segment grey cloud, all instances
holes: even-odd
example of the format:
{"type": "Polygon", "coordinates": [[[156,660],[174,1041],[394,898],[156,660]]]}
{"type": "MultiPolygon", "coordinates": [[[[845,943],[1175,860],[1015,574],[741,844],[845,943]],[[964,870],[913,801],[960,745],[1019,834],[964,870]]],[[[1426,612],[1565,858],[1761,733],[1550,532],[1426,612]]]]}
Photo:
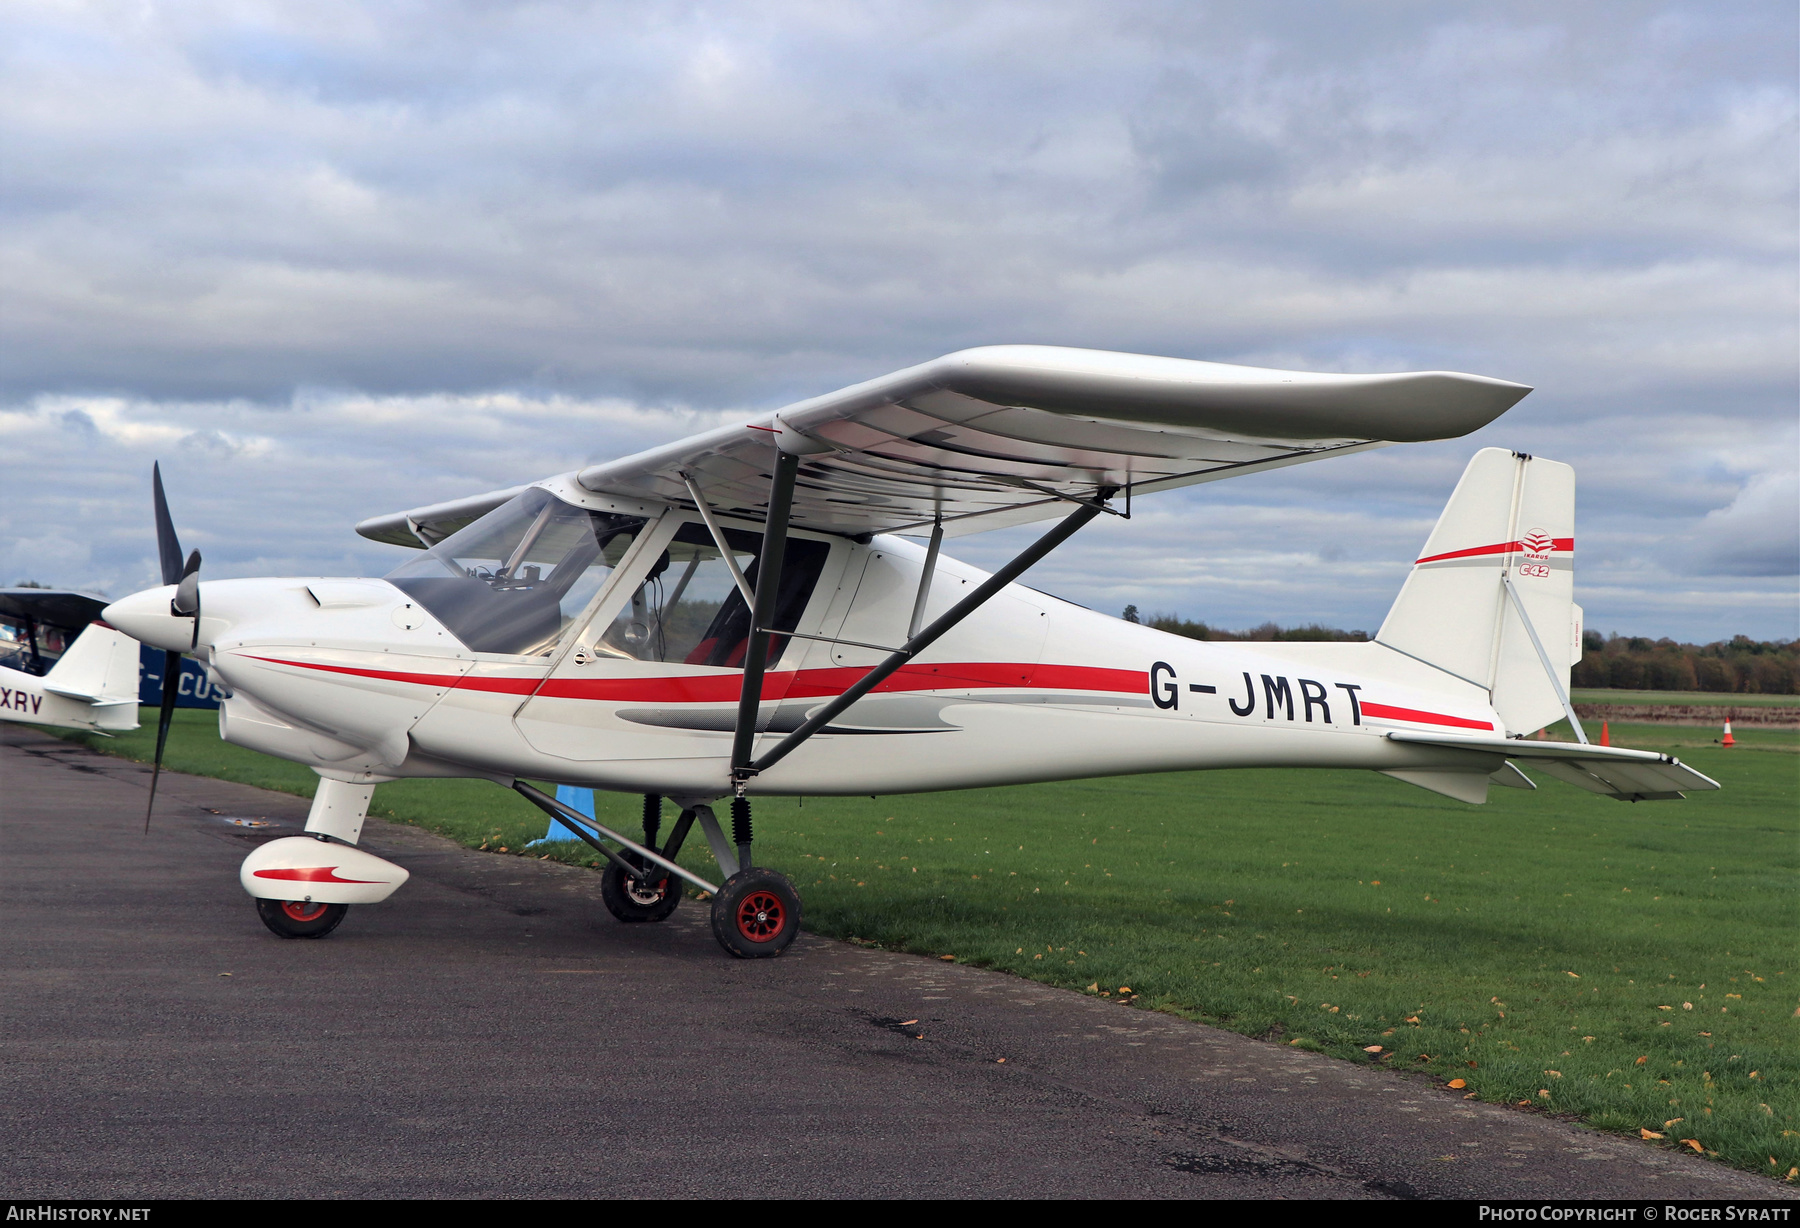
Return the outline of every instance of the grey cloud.
{"type": "Polygon", "coordinates": [[[1793,577],[1800,574],[1800,479],[1793,473],[1760,474],[1750,480],[1728,506],[1709,512],[1694,529],[1690,541],[1693,569],[1697,574],[1751,577],[1793,577]]]}

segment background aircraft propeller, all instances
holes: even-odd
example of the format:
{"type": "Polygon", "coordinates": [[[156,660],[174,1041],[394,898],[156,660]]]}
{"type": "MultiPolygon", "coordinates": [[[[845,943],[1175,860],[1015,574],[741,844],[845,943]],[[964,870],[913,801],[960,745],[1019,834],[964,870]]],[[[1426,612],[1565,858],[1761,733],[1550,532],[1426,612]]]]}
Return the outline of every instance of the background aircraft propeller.
{"type": "MultiPolygon", "coordinates": [[[[191,553],[184,564],[179,543],[168,508],[158,464],[153,463],[153,497],[159,559],[163,584],[177,586],[170,613],[194,618],[194,628],[191,646],[197,645],[200,618],[199,577],[201,555],[197,550],[191,553]]],[[[178,696],[182,654],[177,651],[165,651],[161,702],[149,798],[143,830],[147,835],[166,744],[178,696]]]]}

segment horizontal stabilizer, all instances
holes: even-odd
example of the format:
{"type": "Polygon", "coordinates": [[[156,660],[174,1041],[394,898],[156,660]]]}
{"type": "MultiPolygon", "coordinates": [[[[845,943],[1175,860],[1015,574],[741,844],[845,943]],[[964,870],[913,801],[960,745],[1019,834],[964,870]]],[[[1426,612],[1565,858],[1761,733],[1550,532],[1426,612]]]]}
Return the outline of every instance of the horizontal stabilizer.
{"type": "Polygon", "coordinates": [[[1671,757],[1657,752],[1569,743],[1429,734],[1394,731],[1385,735],[1392,741],[1458,750],[1497,753],[1514,760],[1527,760],[1536,769],[1590,791],[1628,801],[1680,799],[1685,791],[1719,790],[1720,784],[1671,757]]]}

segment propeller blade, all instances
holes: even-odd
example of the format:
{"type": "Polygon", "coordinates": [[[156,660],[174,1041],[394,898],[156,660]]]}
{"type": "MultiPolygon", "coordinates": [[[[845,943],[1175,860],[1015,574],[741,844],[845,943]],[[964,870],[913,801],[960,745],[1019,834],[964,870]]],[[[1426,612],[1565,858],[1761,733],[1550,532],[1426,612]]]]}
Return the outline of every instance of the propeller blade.
{"type": "Polygon", "coordinates": [[[153,765],[153,772],[144,825],[144,834],[148,834],[153,806],[167,739],[176,705],[181,671],[181,653],[167,650],[164,663],[162,696],[153,765]]]}
{"type": "Polygon", "coordinates": [[[153,494],[155,523],[162,580],[163,584],[177,584],[182,577],[182,554],[169,511],[160,474],[159,464],[153,462],[153,494]]]}

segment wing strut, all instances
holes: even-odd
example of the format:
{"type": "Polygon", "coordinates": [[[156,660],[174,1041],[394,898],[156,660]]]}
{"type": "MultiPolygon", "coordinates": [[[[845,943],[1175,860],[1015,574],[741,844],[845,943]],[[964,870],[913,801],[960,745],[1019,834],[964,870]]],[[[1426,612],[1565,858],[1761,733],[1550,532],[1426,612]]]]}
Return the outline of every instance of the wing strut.
{"type": "MultiPolygon", "coordinates": [[[[770,639],[767,628],[772,620],[778,598],[795,483],[800,457],[794,454],[777,449],[752,610],[752,616],[731,759],[731,774],[735,793],[742,799],[745,782],[757,772],[751,761],[770,639]]],[[[748,867],[749,842],[741,832],[738,836],[740,866],[748,867]]]]}
{"type": "MultiPolygon", "coordinates": [[[[730,546],[709,505],[702,490],[687,472],[683,471],[679,475],[686,486],[736,585],[747,603],[754,603],[754,596],[747,580],[738,566],[730,546]]],[[[672,609],[674,604],[672,599],[668,604],[672,609]]]]}
{"type": "Polygon", "coordinates": [[[943,534],[943,525],[941,519],[934,523],[907,632],[909,638],[917,635],[921,627],[940,550],[943,534]]]}
{"type": "Polygon", "coordinates": [[[1503,571],[1501,577],[1504,588],[1527,632],[1533,646],[1558,698],[1561,702],[1568,720],[1580,744],[1587,745],[1589,741],[1575,712],[1562,680],[1557,674],[1516,590],[1512,586],[1509,575],[1503,571]]]}
{"type": "MultiPolygon", "coordinates": [[[[776,764],[919,653],[955,627],[1043,557],[1106,509],[1102,506],[1118,488],[1105,485],[1097,490],[1094,502],[1085,502],[963,599],[921,631],[911,635],[904,644],[836,698],[826,704],[767,753],[751,762],[748,752],[753,739],[756,710],[747,667],[743,702],[740,707],[737,731],[741,756],[734,751],[732,773],[734,787],[740,795],[748,779],[776,764]]],[[[759,600],[771,571],[759,570],[758,589],[759,600]]],[[[757,658],[759,693],[761,659],[757,658]]],[[[766,635],[758,631],[762,643],[766,645],[766,635]]],[[[772,514],[769,526],[776,525],[772,514]]]]}

